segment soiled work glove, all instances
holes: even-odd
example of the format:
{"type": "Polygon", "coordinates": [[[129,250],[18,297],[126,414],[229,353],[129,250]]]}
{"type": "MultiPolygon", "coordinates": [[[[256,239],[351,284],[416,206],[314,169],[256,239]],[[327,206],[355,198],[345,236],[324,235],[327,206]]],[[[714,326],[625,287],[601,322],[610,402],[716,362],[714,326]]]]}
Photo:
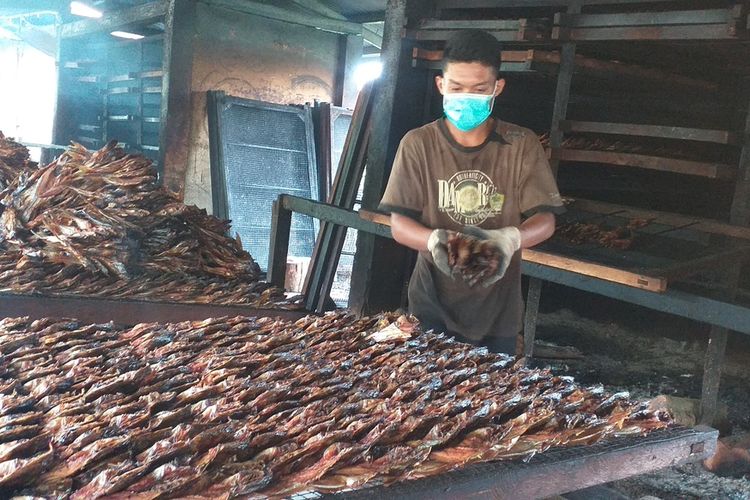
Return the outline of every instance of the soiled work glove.
{"type": "Polygon", "coordinates": [[[432,231],[428,239],[427,247],[431,254],[435,265],[439,271],[449,276],[452,276],[451,270],[448,261],[447,243],[448,239],[447,231],[443,229],[437,229],[432,231]]]}
{"type": "Polygon", "coordinates": [[[500,261],[497,268],[494,273],[483,277],[480,282],[482,286],[488,287],[500,280],[505,274],[513,256],[521,247],[521,234],[518,228],[510,226],[494,230],[485,230],[475,226],[465,226],[462,232],[477,239],[485,241],[496,248],[500,256],[500,261]]]}

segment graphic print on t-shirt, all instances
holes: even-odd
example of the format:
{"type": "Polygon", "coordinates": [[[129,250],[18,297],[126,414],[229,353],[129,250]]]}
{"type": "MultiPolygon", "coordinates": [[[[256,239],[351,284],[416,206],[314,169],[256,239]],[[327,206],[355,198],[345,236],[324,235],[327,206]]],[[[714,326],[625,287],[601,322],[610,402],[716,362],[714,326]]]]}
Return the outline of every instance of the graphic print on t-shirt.
{"type": "Polygon", "coordinates": [[[438,208],[440,212],[444,212],[455,222],[462,225],[479,225],[490,217],[501,214],[505,198],[504,194],[498,193],[496,188],[489,176],[479,170],[468,170],[455,173],[449,180],[438,179],[439,196],[438,201],[438,208]]]}

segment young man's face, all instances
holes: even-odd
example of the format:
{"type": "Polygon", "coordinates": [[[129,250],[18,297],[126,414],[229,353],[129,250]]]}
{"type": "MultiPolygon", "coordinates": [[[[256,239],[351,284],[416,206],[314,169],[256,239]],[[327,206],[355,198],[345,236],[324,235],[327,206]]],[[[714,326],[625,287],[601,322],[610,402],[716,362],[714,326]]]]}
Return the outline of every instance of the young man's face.
{"type": "Polygon", "coordinates": [[[492,68],[481,63],[477,62],[451,62],[446,65],[442,76],[436,76],[435,80],[438,88],[441,94],[454,93],[492,94],[494,88],[494,95],[497,96],[503,91],[505,83],[505,79],[497,79],[495,73],[492,68]]]}

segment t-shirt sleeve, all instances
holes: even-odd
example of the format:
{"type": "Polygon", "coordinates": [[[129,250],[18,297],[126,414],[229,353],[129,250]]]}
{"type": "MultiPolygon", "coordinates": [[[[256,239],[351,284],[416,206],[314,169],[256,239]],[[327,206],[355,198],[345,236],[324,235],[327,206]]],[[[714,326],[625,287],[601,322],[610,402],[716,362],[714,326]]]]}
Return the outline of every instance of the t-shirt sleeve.
{"type": "Polygon", "coordinates": [[[520,209],[525,218],[541,212],[549,212],[560,214],[566,211],[550,166],[543,148],[537,137],[532,134],[527,134],[520,178],[520,209]]]}
{"type": "Polygon", "coordinates": [[[397,151],[390,176],[384,194],[378,207],[381,211],[405,215],[414,219],[419,219],[423,211],[424,193],[426,188],[423,182],[421,171],[423,161],[420,161],[420,145],[413,134],[409,133],[402,140],[397,151]]]}

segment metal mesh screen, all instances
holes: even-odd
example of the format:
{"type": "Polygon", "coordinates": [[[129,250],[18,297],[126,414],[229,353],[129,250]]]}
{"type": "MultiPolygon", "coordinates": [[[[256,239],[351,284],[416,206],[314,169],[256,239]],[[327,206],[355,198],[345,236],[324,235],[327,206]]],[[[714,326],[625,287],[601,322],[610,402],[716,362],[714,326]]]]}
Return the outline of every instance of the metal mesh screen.
{"type": "MultiPolygon", "coordinates": [[[[219,114],[225,185],[227,217],[232,220],[233,231],[239,233],[245,249],[250,252],[263,270],[267,270],[272,204],[282,192],[310,199],[319,199],[315,168],[310,117],[308,109],[274,105],[256,101],[228,98],[220,107],[219,114]]],[[[293,214],[288,255],[310,257],[314,248],[317,224],[311,217],[298,214],[293,214]]]]}
{"type": "MultiPolygon", "coordinates": [[[[354,255],[356,251],[357,230],[348,229],[331,291],[331,297],[338,307],[348,307],[349,294],[354,255]]],[[[352,119],[351,114],[340,109],[332,109],[331,132],[332,141],[331,148],[332,165],[334,170],[333,174],[334,178],[338,169],[346,138],[352,119]]],[[[361,200],[362,190],[361,184],[356,200],[361,200]]],[[[359,208],[359,204],[354,207],[355,211],[359,208]]]]}
{"type": "Polygon", "coordinates": [[[338,170],[347,134],[351,124],[352,118],[351,114],[339,111],[332,110],[331,129],[331,136],[332,140],[331,149],[331,154],[332,176],[334,179],[338,170]]]}

